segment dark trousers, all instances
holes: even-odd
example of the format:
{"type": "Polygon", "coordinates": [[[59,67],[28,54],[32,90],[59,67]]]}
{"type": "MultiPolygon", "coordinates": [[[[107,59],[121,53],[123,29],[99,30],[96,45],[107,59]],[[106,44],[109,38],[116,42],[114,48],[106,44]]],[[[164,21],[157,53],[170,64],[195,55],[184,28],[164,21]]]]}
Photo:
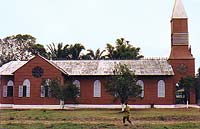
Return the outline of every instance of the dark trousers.
{"type": "Polygon", "coordinates": [[[132,124],[129,118],[129,114],[128,116],[124,116],[123,119],[123,121],[124,125],[126,120],[131,124],[132,124]]]}

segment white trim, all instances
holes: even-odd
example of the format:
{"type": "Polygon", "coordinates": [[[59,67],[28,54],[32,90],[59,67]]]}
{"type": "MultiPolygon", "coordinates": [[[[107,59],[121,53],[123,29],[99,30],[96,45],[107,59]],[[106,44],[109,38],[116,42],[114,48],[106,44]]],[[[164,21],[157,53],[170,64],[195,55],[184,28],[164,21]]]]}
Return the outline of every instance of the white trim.
{"type": "Polygon", "coordinates": [[[60,109],[60,105],[13,105],[13,109],[60,109]]]}
{"type": "MultiPolygon", "coordinates": [[[[5,108],[22,109],[61,109],[61,106],[59,105],[22,105],[6,104],[0,104],[0,108],[5,108]]],[[[80,104],[65,104],[64,107],[64,109],[72,109],[76,108],[91,109],[96,109],[94,108],[101,109],[121,109],[121,105],[120,104],[118,105],[96,105],[80,104]]],[[[154,108],[186,108],[186,105],[182,104],[180,105],[154,105],[154,108]]],[[[151,108],[151,105],[130,105],[129,104],[130,108],[139,109],[144,109],[151,108]]],[[[190,108],[199,108],[200,110],[200,106],[196,105],[189,105],[190,108]]]]}
{"type": "Polygon", "coordinates": [[[3,97],[7,97],[7,86],[5,84],[3,87],[3,97]]]}
{"type": "Polygon", "coordinates": [[[74,80],[73,82],[73,86],[74,84],[79,90],[79,95],[78,93],[77,97],[80,97],[81,90],[80,87],[81,89],[80,85],[80,81],[78,80],[74,80]]]}
{"type": "Polygon", "coordinates": [[[26,97],[30,97],[30,80],[29,79],[25,79],[23,82],[23,86],[26,86],[26,97]]]}
{"type": "Polygon", "coordinates": [[[13,108],[13,105],[15,104],[0,104],[0,108],[13,108]]]}
{"type": "MultiPolygon", "coordinates": [[[[121,109],[121,105],[96,105],[80,104],[65,104],[64,107],[64,109],[68,109],[81,108],[79,109],[83,108],[86,109],[84,108],[92,109],[96,108],[103,109],[121,109]]],[[[13,109],[60,109],[60,105],[13,105],[13,109]]],[[[150,108],[150,105],[129,105],[131,109],[132,108],[142,108],[140,109],[146,108],[150,108]]]]}
{"type": "Polygon", "coordinates": [[[159,80],[157,86],[157,94],[158,98],[165,98],[165,81],[163,80],[159,80]]]}
{"type": "Polygon", "coordinates": [[[141,89],[142,91],[140,95],[142,97],[144,97],[144,82],[142,80],[138,80],[136,83],[136,84],[141,86],[141,89]]]}
{"type": "Polygon", "coordinates": [[[23,86],[21,85],[19,85],[18,90],[18,97],[23,97],[23,86]]]}
{"type": "Polygon", "coordinates": [[[154,108],[176,108],[176,105],[154,105],[154,108]]]}
{"type": "Polygon", "coordinates": [[[14,82],[11,80],[10,79],[7,83],[7,86],[14,86],[14,82]]]}
{"type": "Polygon", "coordinates": [[[101,97],[101,81],[100,80],[96,80],[94,81],[93,90],[93,97],[101,97]]]}
{"type": "Polygon", "coordinates": [[[45,87],[41,85],[40,92],[40,97],[45,97],[45,87]]]}

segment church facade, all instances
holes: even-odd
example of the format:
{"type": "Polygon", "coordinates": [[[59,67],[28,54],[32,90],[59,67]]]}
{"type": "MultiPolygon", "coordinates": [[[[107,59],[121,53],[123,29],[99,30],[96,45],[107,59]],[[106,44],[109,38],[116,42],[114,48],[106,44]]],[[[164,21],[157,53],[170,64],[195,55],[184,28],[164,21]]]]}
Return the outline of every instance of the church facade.
{"type": "MultiPolygon", "coordinates": [[[[142,85],[142,99],[129,100],[129,104],[134,105],[176,105],[176,86],[181,77],[194,76],[195,72],[195,60],[191,52],[191,48],[189,47],[188,24],[188,19],[181,0],[176,0],[173,11],[171,21],[171,52],[169,58],[158,58],[134,60],[68,60],[58,61],[48,60],[43,57],[38,55],[27,61],[12,61],[0,67],[0,101],[1,107],[18,107],[26,105],[41,105],[59,105],[60,101],[54,98],[49,97],[48,90],[45,89],[41,82],[57,78],[63,85],[66,80],[71,80],[74,84],[80,88],[80,94],[77,99],[78,103],[81,105],[115,105],[120,104],[120,101],[113,102],[113,98],[105,89],[105,78],[113,74],[112,72],[116,64],[126,64],[130,69],[134,71],[138,78],[137,84],[142,85]]],[[[196,104],[196,94],[193,89],[190,94],[190,104],[196,104]]],[[[71,104],[71,102],[65,102],[65,104],[71,104]]]]}

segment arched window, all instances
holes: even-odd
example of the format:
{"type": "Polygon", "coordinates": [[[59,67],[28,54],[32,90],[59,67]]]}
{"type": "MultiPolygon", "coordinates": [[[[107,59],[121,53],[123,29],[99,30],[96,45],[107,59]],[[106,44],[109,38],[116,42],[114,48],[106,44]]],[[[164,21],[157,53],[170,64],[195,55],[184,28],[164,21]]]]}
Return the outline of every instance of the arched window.
{"type": "Polygon", "coordinates": [[[30,97],[30,81],[27,79],[26,78],[23,82],[23,85],[20,85],[19,88],[19,97],[30,97]]]}
{"type": "Polygon", "coordinates": [[[10,79],[7,83],[7,85],[3,86],[3,97],[12,97],[13,95],[13,90],[14,82],[11,80],[10,79]]]}
{"type": "Polygon", "coordinates": [[[165,84],[164,80],[159,80],[158,83],[158,97],[165,97],[165,84]]]}
{"type": "Polygon", "coordinates": [[[142,92],[141,93],[141,97],[144,97],[144,82],[142,80],[138,80],[136,84],[141,86],[142,92]]]}
{"type": "Polygon", "coordinates": [[[79,88],[79,93],[77,97],[80,97],[80,81],[76,80],[74,80],[73,83],[75,86],[79,88]]]}
{"type": "Polygon", "coordinates": [[[41,89],[40,96],[43,97],[51,97],[50,86],[49,87],[51,80],[49,79],[43,79],[44,82],[43,83],[45,84],[41,85],[41,89]]]}
{"type": "Polygon", "coordinates": [[[94,91],[94,92],[93,96],[96,97],[101,97],[101,84],[100,80],[96,80],[94,83],[94,89],[93,87],[94,91]]]}

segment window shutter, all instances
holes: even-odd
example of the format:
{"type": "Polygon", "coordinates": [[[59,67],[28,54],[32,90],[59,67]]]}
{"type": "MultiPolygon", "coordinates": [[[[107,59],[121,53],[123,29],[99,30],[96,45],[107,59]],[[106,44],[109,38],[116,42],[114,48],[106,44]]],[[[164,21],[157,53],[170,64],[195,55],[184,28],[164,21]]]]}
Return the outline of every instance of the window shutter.
{"type": "Polygon", "coordinates": [[[94,97],[101,97],[101,82],[98,80],[97,79],[94,83],[94,97]]]}
{"type": "Polygon", "coordinates": [[[45,97],[45,87],[43,86],[41,86],[41,91],[40,92],[41,94],[40,95],[41,97],[45,97]]]}
{"type": "Polygon", "coordinates": [[[28,86],[26,86],[26,97],[30,97],[30,85],[28,86]]]}
{"type": "Polygon", "coordinates": [[[23,86],[21,84],[19,87],[18,97],[22,97],[23,95],[23,86]]]}
{"type": "Polygon", "coordinates": [[[3,97],[7,97],[7,86],[5,86],[7,85],[3,86],[3,97]]]}

